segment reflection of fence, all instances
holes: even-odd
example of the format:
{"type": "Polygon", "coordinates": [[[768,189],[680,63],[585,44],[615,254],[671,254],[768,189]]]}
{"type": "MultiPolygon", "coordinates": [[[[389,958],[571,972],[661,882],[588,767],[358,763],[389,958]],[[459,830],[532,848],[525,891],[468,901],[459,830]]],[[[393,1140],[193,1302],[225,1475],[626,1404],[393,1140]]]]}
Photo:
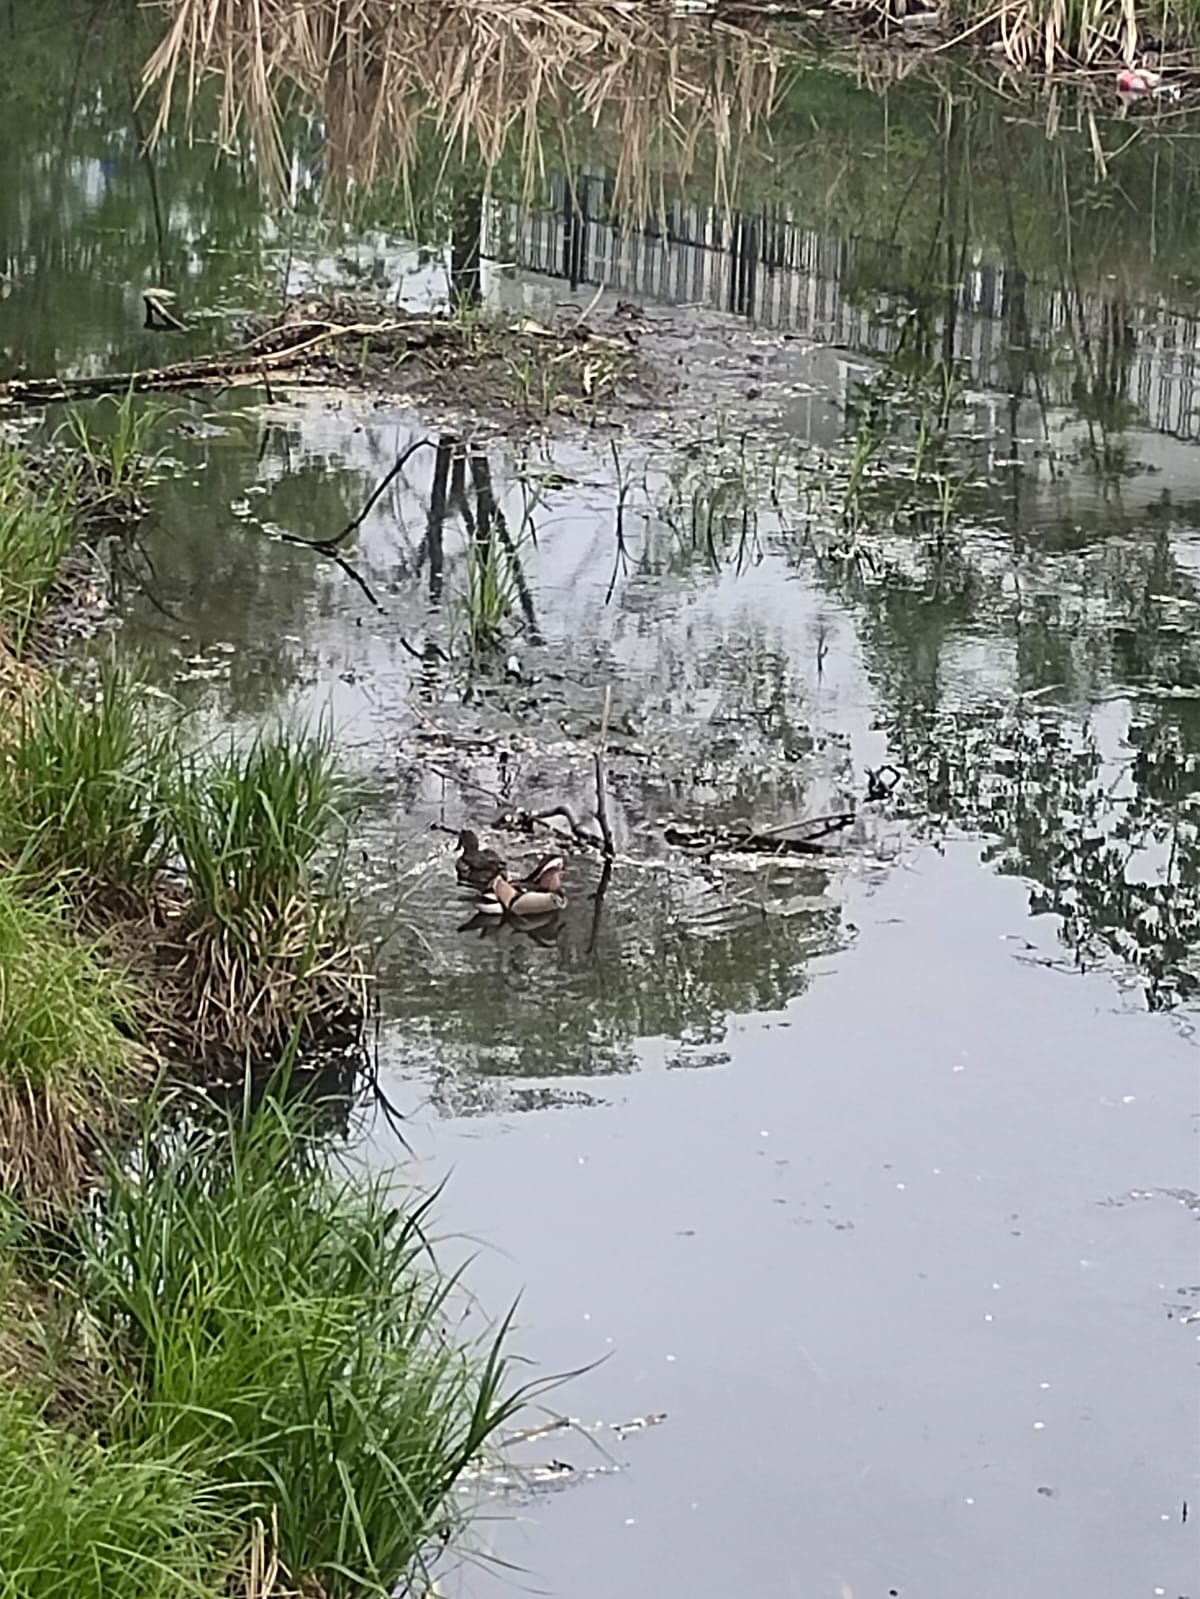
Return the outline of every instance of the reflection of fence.
{"type": "MultiPolygon", "coordinates": [[[[672,303],[696,303],[866,354],[884,355],[895,347],[904,261],[897,248],[863,238],[837,238],[802,225],[781,208],[754,216],[725,215],[710,208],[674,202],[658,221],[624,235],[610,221],[610,179],[586,174],[571,188],[561,175],[552,180],[553,205],[531,213],[504,207],[501,228],[521,268],[672,303]]],[[[1200,440],[1200,397],[1197,393],[1200,315],[1171,310],[1163,303],[1136,306],[1033,282],[997,263],[975,262],[960,288],[954,313],[953,348],[978,387],[1030,393],[1028,349],[1040,352],[1047,399],[1062,403],[1078,402],[1080,381],[1103,401],[1130,401],[1153,430],[1189,441],[1200,440]]]]}

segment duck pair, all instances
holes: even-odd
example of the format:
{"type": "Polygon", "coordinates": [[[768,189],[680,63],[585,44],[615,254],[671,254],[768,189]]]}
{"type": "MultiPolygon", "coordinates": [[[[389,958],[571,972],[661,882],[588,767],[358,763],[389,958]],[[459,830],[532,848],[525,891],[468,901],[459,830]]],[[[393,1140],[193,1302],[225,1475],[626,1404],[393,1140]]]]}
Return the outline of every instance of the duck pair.
{"type": "Polygon", "coordinates": [[[567,902],[562,885],[563,857],[556,853],[544,855],[524,877],[512,878],[504,861],[494,850],[482,848],[477,834],[472,829],[462,829],[458,836],[459,857],[456,862],[456,875],[460,883],[473,889],[495,905],[499,912],[514,917],[544,916],[563,909],[567,902]]]}

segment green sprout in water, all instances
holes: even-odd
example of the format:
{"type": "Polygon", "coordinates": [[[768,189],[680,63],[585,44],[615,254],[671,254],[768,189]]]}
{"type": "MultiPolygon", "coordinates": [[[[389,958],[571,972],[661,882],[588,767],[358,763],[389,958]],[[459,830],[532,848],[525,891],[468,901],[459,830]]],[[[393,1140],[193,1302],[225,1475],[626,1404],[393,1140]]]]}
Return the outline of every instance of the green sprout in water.
{"type": "Polygon", "coordinates": [[[110,516],[118,521],[143,515],[142,496],[156,479],[165,450],[152,448],[151,438],[174,409],[161,402],[136,396],[132,380],[123,396],[102,395],[89,410],[76,403],[69,406],[58,435],[75,457],[80,470],[79,495],[82,507],[92,516],[110,516]]]}

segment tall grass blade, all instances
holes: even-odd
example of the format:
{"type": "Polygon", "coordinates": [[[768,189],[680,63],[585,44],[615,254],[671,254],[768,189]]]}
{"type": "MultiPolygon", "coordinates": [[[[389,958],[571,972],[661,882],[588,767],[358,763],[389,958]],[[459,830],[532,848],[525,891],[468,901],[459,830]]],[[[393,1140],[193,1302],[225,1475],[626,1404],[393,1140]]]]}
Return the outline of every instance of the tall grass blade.
{"type": "Polygon", "coordinates": [[[361,1181],[340,1175],[313,1152],[303,1110],[274,1101],[181,1136],[170,1150],[148,1138],[133,1171],[114,1161],[104,1217],[84,1235],[86,1267],[81,1293],[105,1343],[125,1364],[129,1396],[112,1421],[117,1436],[202,1458],[221,1487],[221,1505],[242,1524],[275,1518],[280,1560],[293,1575],[314,1576],[333,1599],[365,1592],[383,1594],[460,1524],[454,1486],[520,1400],[510,1389],[500,1340],[465,1345],[450,1334],[454,1280],[437,1274],[424,1232],[428,1200],[398,1200],[378,1178],[361,1181]]]}

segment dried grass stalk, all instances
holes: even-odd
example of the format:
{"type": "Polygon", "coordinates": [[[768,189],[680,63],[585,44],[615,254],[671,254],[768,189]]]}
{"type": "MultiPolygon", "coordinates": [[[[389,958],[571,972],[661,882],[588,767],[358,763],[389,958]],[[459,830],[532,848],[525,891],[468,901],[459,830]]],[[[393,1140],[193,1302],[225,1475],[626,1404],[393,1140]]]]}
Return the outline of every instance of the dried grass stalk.
{"type": "Polygon", "coordinates": [[[286,0],[162,0],[171,25],[144,70],[144,88],[160,92],[153,134],[157,138],[182,100],[191,119],[202,80],[213,73],[220,79],[220,133],[226,143],[248,128],[265,177],[282,190],[287,167],[281,115],[294,90],[324,119],[327,173],[334,182],[366,185],[384,174],[408,181],[415,165],[422,126],[431,125],[444,142],[446,158],[478,159],[489,172],[507,151],[518,150],[526,199],[545,176],[547,131],[568,152],[580,118],[611,138],[616,163],[614,200],[620,215],[635,221],[655,208],[664,171],[681,180],[691,172],[702,144],[710,146],[717,200],[725,202],[736,138],[768,114],[775,97],[778,55],[765,41],[723,24],[699,28],[674,17],[666,0],[582,0],[570,5],[488,0],[316,0],[302,6],[286,0]]]}
{"type": "Polygon", "coordinates": [[[79,1198],[93,1174],[92,1162],[98,1125],[104,1125],[106,1108],[102,1100],[93,1102],[61,1081],[35,1083],[4,1075],[0,1077],[0,1191],[19,1197],[33,1213],[79,1198]]]}

